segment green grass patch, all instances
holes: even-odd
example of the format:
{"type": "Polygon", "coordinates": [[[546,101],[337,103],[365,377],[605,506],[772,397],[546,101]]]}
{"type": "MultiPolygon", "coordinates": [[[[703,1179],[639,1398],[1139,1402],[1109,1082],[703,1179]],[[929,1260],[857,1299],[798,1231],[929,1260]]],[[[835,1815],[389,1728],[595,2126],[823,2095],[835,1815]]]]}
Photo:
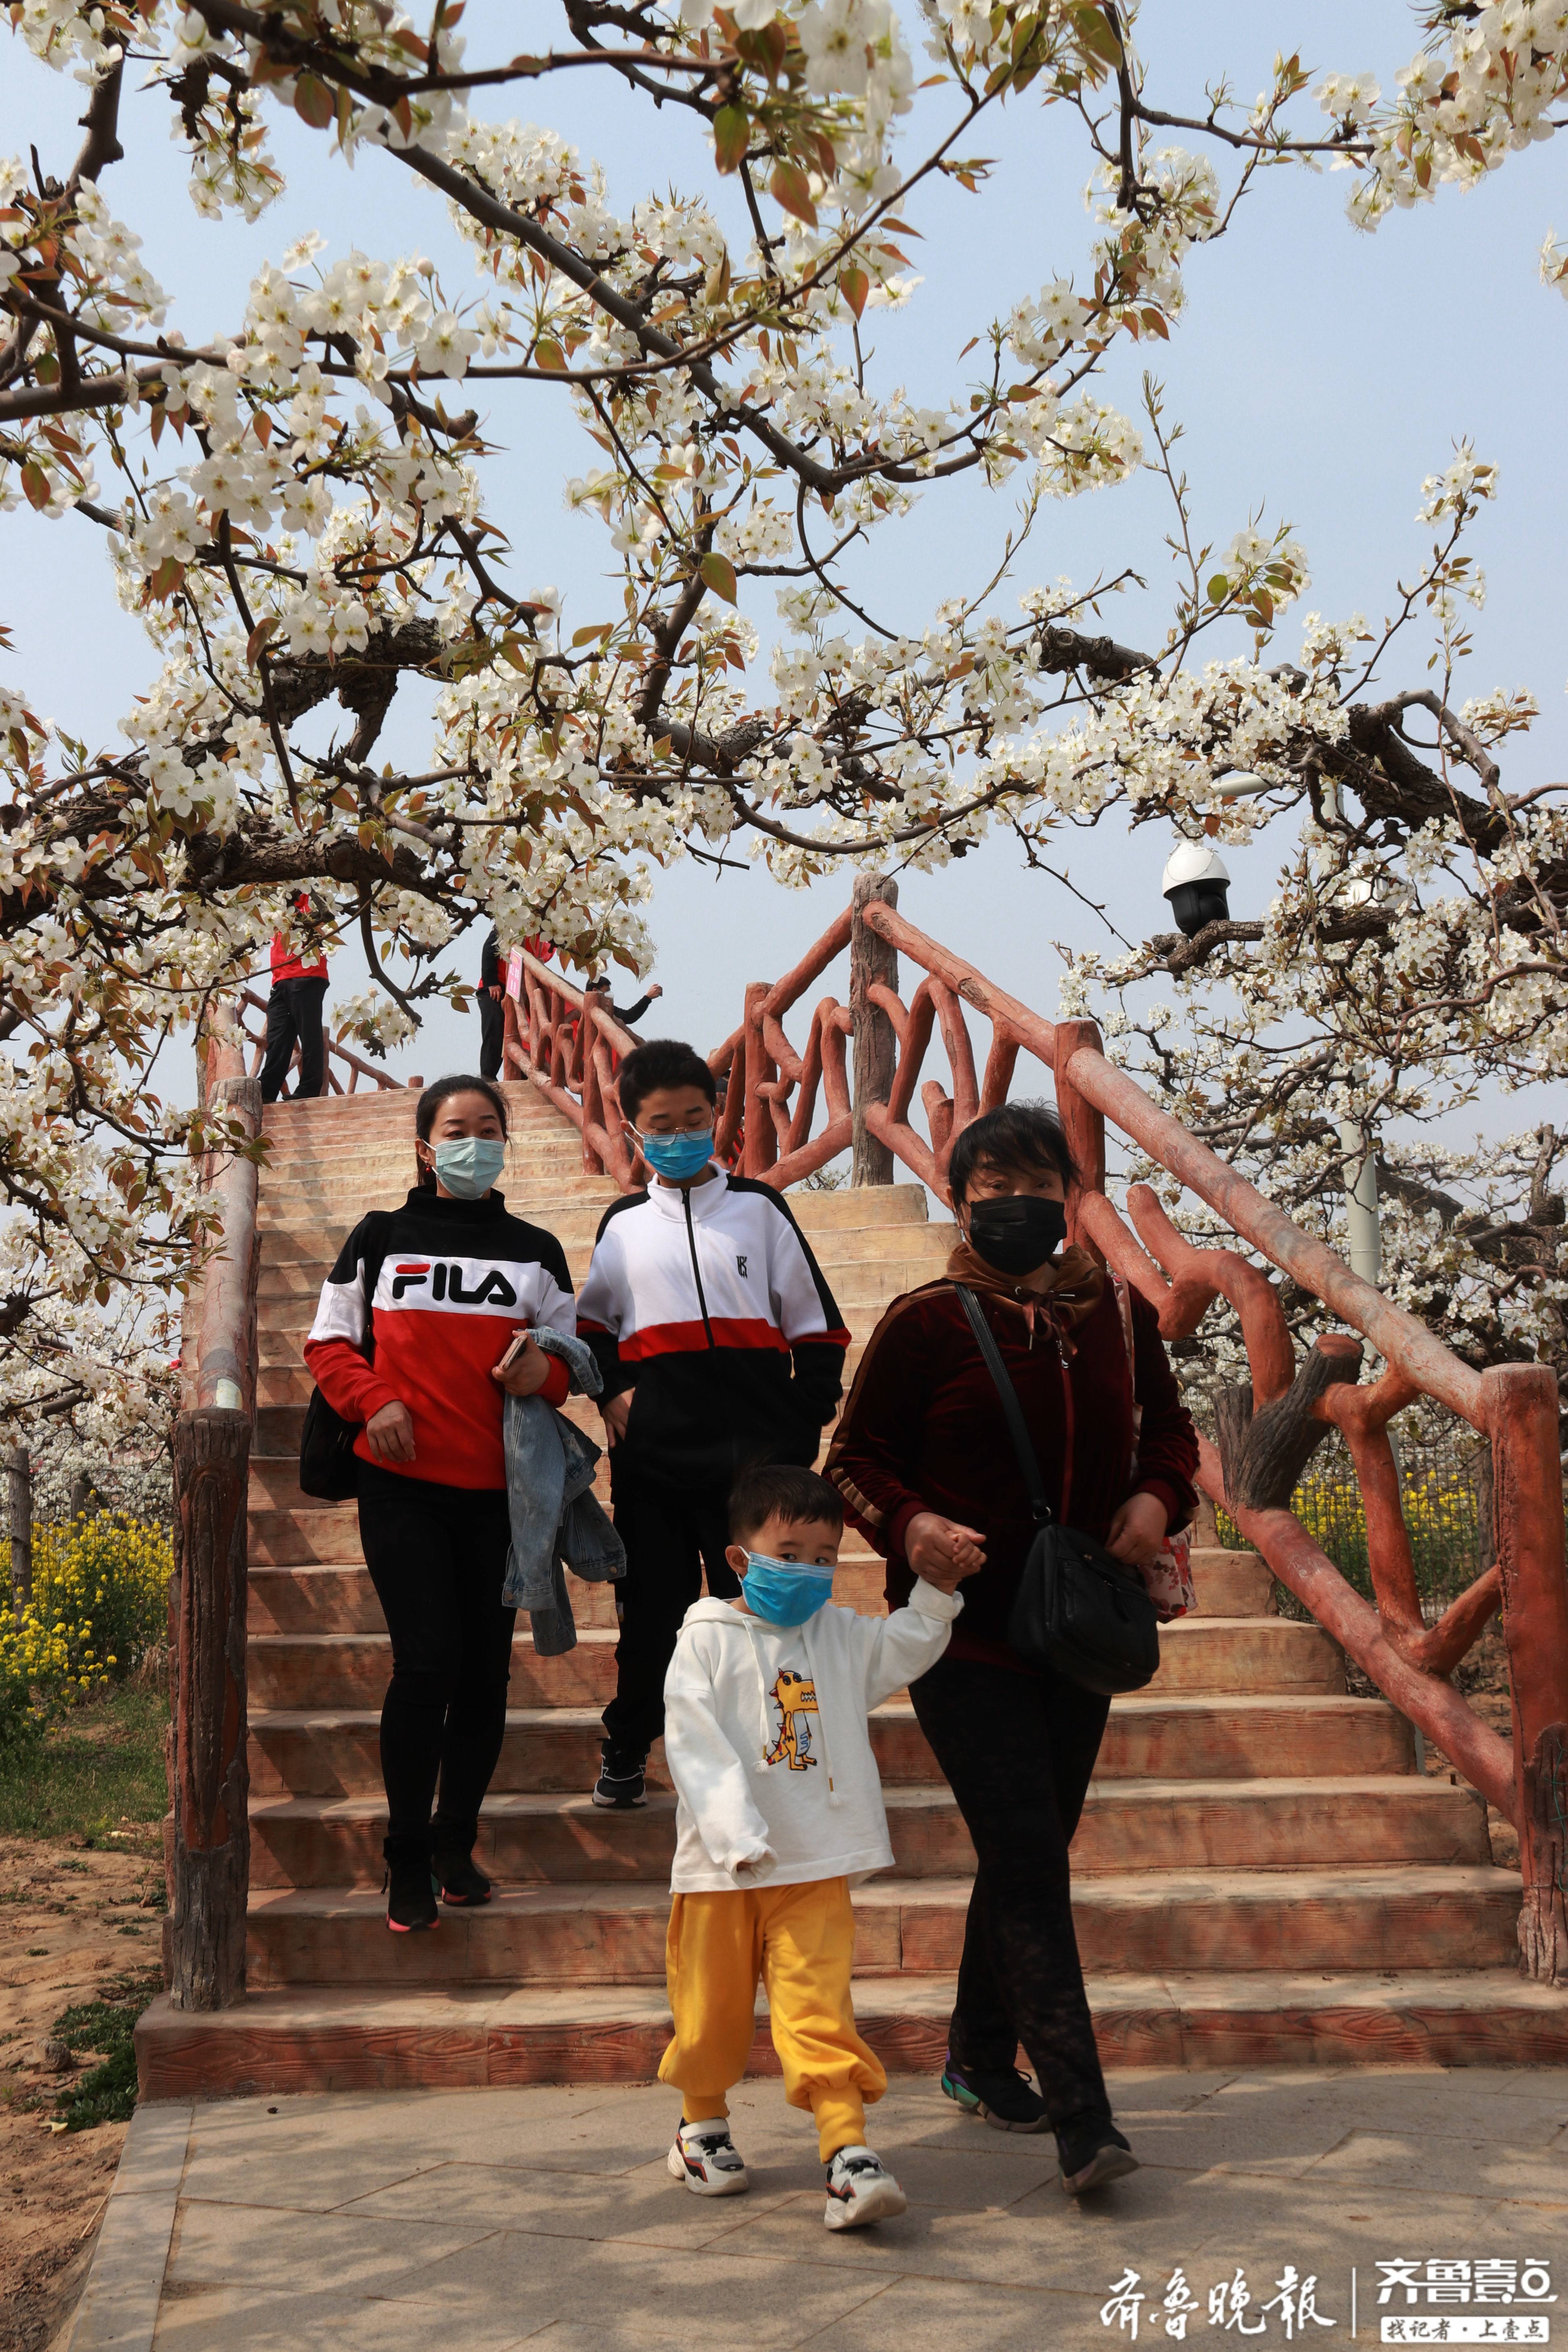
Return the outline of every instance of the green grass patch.
{"type": "Polygon", "coordinates": [[[0,1833],[36,1838],[74,1838],[135,1850],[168,1809],[163,1741],[169,1714],[166,1699],[157,1692],[123,1685],[76,1709],[39,1741],[0,1752],[0,1833]],[[143,1839],[110,1836],[132,1824],[143,1829],[143,1839]]]}
{"type": "Polygon", "coordinates": [[[160,1971],[112,1979],[95,2000],[69,2007],[55,2021],[50,2036],[65,2042],[76,2054],[96,2054],[101,2063],[80,2075],[61,2096],[54,2112],[71,2132],[102,2124],[130,2121],[135,2105],[137,2080],[132,2035],[136,2021],[163,1986],[160,1971]]]}

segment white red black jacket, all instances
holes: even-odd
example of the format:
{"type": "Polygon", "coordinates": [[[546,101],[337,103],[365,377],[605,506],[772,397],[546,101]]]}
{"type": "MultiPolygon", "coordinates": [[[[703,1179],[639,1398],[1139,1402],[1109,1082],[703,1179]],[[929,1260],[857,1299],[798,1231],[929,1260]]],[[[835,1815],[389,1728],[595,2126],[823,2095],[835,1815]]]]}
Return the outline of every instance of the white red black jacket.
{"type": "Polygon", "coordinates": [[[847,1331],[821,1272],[783,1196],[771,1186],[720,1172],[690,1189],[657,1184],[613,1204],[601,1224],[579,1304],[578,1328],[598,1358],[609,1396],[636,1386],[626,1433],[610,1455],[616,1483],[633,1476],[672,1486],[728,1486],[740,1468],[763,1459],[809,1465],[838,1402],[847,1331]]]}
{"type": "MultiPolygon", "coordinates": [[[[366,1421],[389,1402],[400,1399],[413,1414],[416,1460],[382,1466],[419,1479],[468,1489],[504,1489],[503,1391],[489,1375],[519,1326],[546,1327],[570,1336],[575,1330],[575,1308],[563,1253],[552,1234],[510,1214],[499,1192],[474,1202],[439,1199],[433,1190],[415,1188],[400,1210],[369,1213],[351,1233],[323,1288],[303,1357],[328,1402],[347,1420],[366,1421]]],[[[542,1395],[554,1405],[565,1402],[570,1378],[563,1360],[553,1358],[542,1395]]],[[[354,1452],[374,1459],[362,1432],[354,1452]]]]}

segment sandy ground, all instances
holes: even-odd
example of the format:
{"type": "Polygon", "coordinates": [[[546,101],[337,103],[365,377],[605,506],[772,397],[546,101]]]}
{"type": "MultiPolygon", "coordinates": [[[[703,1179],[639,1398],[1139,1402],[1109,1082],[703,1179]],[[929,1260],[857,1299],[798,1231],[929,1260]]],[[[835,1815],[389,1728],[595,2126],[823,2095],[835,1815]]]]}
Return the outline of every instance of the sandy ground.
{"type": "Polygon", "coordinates": [[[148,1853],[80,1850],[66,1841],[0,1840],[0,2352],[43,2352],[77,2301],[126,2127],[106,2125],[78,2132],[51,2131],[47,2117],[68,2074],[50,2063],[46,2047],[52,2023],[67,2007],[93,2000],[105,1982],[153,1968],[159,1956],[163,1892],[162,1864],[148,1853]]]}

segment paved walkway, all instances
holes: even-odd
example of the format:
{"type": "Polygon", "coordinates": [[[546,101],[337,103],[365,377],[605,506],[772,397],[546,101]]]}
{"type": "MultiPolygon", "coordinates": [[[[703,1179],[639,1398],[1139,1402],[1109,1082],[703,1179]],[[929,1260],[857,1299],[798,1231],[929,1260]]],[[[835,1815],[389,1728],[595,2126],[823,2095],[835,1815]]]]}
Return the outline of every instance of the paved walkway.
{"type": "Polygon", "coordinates": [[[1101,2309],[1130,2269],[1141,2342],[1168,2343],[1163,2301],[1178,2265],[1197,2304],[1187,2337],[1217,2346],[1258,2335],[1264,2348],[1299,2336],[1329,2347],[1352,2336],[1352,2269],[1360,2340],[1383,2337],[1381,2320],[1394,2315],[1502,2322],[1490,2340],[1531,2340],[1509,2327],[1510,2306],[1427,2297],[1427,2263],[1490,2263],[1485,2293],[1543,2283],[1530,2266],[1547,2263],[1561,2303],[1514,2301],[1512,2316],[1549,2315],[1568,2347],[1568,2070],[1119,2074],[1111,2079],[1119,2112],[1145,2168],[1091,2203],[1074,2208],[1061,2196],[1051,2142],[997,2133],[958,2116],[930,2082],[897,2081],[874,2116],[873,2138],[910,2198],[903,2220],[864,2233],[829,2236],[809,2122],[785,2107],[776,2081],[743,2085],[732,2104],[751,2194],[699,2200],[665,2174],[675,2105],[662,2088],[543,2088],[451,2094],[346,2095],[151,2108],[137,2113],[70,2352],[404,2352],[434,2339],[478,2352],[731,2352],[825,2344],[848,2352],[991,2352],[1127,2344],[1101,2309]],[[1318,2328],[1275,2306],[1288,2264],[1317,2277],[1318,2328]],[[1378,2305],[1379,2260],[1415,2264],[1415,2295],[1378,2305]],[[1210,2322],[1210,2290],[1247,2282],[1210,2322]]]}

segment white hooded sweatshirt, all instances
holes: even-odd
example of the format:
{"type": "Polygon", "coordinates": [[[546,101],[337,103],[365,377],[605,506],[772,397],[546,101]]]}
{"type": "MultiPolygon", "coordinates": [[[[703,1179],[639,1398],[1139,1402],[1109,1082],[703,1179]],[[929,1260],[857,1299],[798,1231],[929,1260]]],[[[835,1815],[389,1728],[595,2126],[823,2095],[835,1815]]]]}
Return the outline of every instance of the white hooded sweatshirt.
{"type": "Polygon", "coordinates": [[[678,1798],[677,1846],[671,1883],[674,1893],[722,1891],[864,1875],[891,1866],[893,1859],[867,1718],[870,1709],[933,1664],[946,1647],[963,1600],[919,1580],[907,1605],[879,1618],[826,1603],[798,1627],[779,1627],[714,1599],[700,1599],[687,1612],[665,1683],[665,1753],[678,1798]]]}

